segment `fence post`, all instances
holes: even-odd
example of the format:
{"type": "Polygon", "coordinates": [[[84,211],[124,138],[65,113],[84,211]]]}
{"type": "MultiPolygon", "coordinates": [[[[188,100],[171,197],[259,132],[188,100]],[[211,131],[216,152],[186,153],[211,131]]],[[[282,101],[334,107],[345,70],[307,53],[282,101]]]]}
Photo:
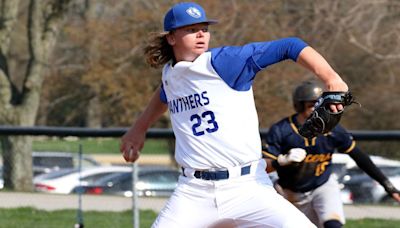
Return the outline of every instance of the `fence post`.
{"type": "Polygon", "coordinates": [[[79,147],[78,162],[79,160],[78,167],[79,177],[78,196],[78,203],[77,218],[77,222],[74,227],[77,228],[84,228],[83,218],[82,207],[82,192],[83,194],[81,187],[82,187],[81,182],[81,178],[82,160],[82,144],[80,144],[79,147]]]}
{"type": "Polygon", "coordinates": [[[133,163],[132,164],[132,208],[133,228],[139,228],[139,215],[138,198],[137,194],[136,185],[138,178],[138,173],[139,169],[136,162],[135,162],[133,163]]]}

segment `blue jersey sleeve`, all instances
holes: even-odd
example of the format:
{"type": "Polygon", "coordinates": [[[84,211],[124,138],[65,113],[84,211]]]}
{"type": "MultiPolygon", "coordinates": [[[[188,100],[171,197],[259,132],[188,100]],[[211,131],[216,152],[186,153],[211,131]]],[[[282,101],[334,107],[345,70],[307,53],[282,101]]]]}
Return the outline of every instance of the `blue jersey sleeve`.
{"type": "Polygon", "coordinates": [[[347,153],[351,152],[354,148],[355,146],[355,142],[352,135],[347,131],[340,125],[338,125],[332,130],[332,134],[335,140],[335,146],[338,150],[339,152],[343,153],[347,153]]]}
{"type": "Polygon", "coordinates": [[[160,95],[160,99],[163,103],[167,104],[167,99],[166,94],[163,87],[163,84],[161,84],[160,95]]]}
{"type": "Polygon", "coordinates": [[[246,91],[251,88],[255,75],[261,70],[271,65],[287,59],[292,59],[293,61],[297,61],[298,56],[303,49],[308,45],[305,42],[298,38],[291,37],[293,38],[286,38],[272,41],[251,43],[243,46],[228,46],[212,49],[211,50],[212,55],[211,64],[224,81],[232,88],[239,91],[246,91]]]}

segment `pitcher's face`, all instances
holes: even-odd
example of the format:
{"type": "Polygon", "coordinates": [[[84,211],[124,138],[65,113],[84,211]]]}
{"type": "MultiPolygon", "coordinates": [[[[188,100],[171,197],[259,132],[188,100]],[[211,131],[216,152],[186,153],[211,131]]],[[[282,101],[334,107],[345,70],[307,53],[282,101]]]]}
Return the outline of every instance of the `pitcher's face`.
{"type": "Polygon", "coordinates": [[[210,39],[210,34],[208,30],[208,23],[202,23],[200,24],[196,24],[179,28],[167,35],[167,39],[169,44],[173,47],[175,57],[177,62],[182,61],[193,61],[199,56],[208,50],[208,47],[210,39]]]}

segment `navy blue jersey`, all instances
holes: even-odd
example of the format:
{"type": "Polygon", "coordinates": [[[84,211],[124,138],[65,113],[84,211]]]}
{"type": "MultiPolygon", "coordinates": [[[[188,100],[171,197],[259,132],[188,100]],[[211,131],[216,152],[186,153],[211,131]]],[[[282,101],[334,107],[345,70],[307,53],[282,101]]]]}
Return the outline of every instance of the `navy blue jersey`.
{"type": "Polygon", "coordinates": [[[290,149],[295,148],[302,148],[306,150],[307,155],[303,162],[282,167],[276,167],[279,178],[279,183],[282,187],[290,189],[296,192],[307,192],[320,186],[328,180],[332,170],[331,164],[332,162],[332,155],[334,152],[349,153],[355,148],[355,142],[351,134],[347,132],[344,128],[338,125],[329,133],[310,139],[302,137],[298,132],[297,113],[282,120],[271,126],[267,135],[266,140],[267,145],[263,152],[263,156],[268,158],[277,159],[278,155],[283,154],[287,154],[290,149]]]}

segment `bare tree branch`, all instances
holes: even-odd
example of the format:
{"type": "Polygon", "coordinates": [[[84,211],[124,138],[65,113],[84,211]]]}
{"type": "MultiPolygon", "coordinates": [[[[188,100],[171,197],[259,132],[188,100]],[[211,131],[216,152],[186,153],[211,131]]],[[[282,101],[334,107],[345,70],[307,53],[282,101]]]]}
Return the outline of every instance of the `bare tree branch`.
{"type": "Polygon", "coordinates": [[[4,0],[0,2],[0,16],[1,14],[0,22],[1,26],[0,27],[0,47],[2,54],[7,55],[8,51],[10,47],[10,35],[13,29],[14,25],[16,21],[18,10],[19,0],[4,0]]]}
{"type": "MultiPolygon", "coordinates": [[[[13,28],[17,19],[19,0],[12,1],[12,0],[7,1],[5,0],[0,2],[0,16],[1,14],[0,23],[0,97],[0,106],[7,108],[11,107],[9,103],[11,101],[12,93],[14,86],[11,81],[8,68],[7,56],[10,48],[10,39],[13,28]]],[[[3,114],[5,115],[5,111],[3,114]]]]}
{"type": "Polygon", "coordinates": [[[67,0],[57,1],[52,1],[42,5],[37,1],[31,0],[30,5],[30,12],[28,19],[29,50],[31,55],[24,83],[22,102],[27,107],[31,105],[38,105],[40,97],[40,90],[42,86],[44,78],[43,70],[44,66],[48,63],[48,59],[55,44],[61,20],[66,10],[66,6],[71,2],[67,0]]]}

